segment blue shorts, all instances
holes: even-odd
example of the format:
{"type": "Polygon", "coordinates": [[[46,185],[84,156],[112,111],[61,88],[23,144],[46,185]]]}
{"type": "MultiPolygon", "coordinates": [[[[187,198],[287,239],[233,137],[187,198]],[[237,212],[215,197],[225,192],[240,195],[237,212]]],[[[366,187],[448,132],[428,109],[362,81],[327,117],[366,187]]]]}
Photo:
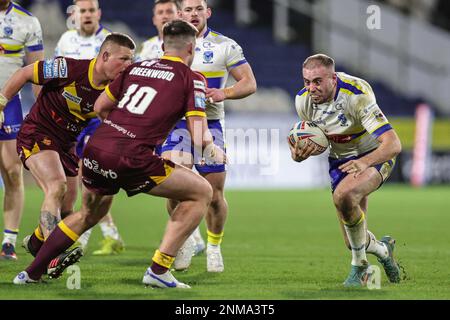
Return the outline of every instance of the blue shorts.
{"type": "Polygon", "coordinates": [[[81,159],[82,157],[83,151],[90,137],[95,131],[101,123],[101,120],[98,118],[92,118],[89,123],[88,126],[83,129],[77,138],[76,151],[77,156],[81,159]]]}
{"type": "MultiPolygon", "coordinates": [[[[161,154],[167,151],[172,151],[172,150],[185,152],[194,155],[194,163],[200,163],[201,155],[195,155],[189,132],[187,128],[186,120],[180,120],[169,134],[162,146],[155,150],[161,154]]],[[[220,120],[208,120],[208,127],[213,137],[215,144],[223,150],[225,151],[223,128],[220,120]]],[[[226,168],[224,164],[210,165],[198,165],[196,164],[195,167],[198,172],[202,174],[212,173],[225,172],[226,168]]]]}
{"type": "MultiPolygon", "coordinates": [[[[351,160],[358,159],[373,151],[373,150],[357,156],[340,159],[328,158],[329,162],[329,174],[331,178],[331,184],[332,192],[334,192],[338,185],[348,174],[343,172],[338,167],[351,160]]],[[[382,184],[388,179],[395,165],[395,158],[381,164],[375,165],[374,167],[380,174],[382,178],[382,184]]]]}
{"type": "Polygon", "coordinates": [[[9,101],[4,110],[5,121],[2,126],[0,130],[0,140],[11,140],[16,139],[17,135],[19,131],[23,120],[23,116],[20,98],[20,96],[16,95],[9,101]]]}

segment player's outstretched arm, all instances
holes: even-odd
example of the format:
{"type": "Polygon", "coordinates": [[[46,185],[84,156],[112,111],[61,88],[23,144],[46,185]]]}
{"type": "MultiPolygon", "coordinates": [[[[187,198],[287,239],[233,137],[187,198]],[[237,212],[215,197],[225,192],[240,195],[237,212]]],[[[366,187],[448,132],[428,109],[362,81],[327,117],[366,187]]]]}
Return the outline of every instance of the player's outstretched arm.
{"type": "Polygon", "coordinates": [[[244,98],[256,92],[257,88],[256,80],[254,75],[252,69],[248,63],[246,63],[232,69],[230,73],[237,82],[233,86],[222,89],[211,88],[207,88],[206,93],[206,98],[215,102],[220,102],[226,99],[239,99],[244,98]]]}
{"type": "Polygon", "coordinates": [[[34,64],[22,68],[16,71],[9,79],[0,93],[0,112],[3,112],[4,109],[9,100],[15,96],[22,88],[27,82],[33,82],[33,76],[34,64]]]}
{"type": "Polygon", "coordinates": [[[401,143],[399,138],[395,131],[392,129],[387,131],[381,135],[377,139],[380,143],[379,147],[372,152],[363,157],[359,159],[349,161],[340,166],[339,169],[347,173],[352,174],[356,177],[362,173],[368,168],[375,165],[383,163],[392,159],[400,153],[402,149],[401,143]]]}
{"type": "MultiPolygon", "coordinates": [[[[40,51],[35,51],[27,52],[26,57],[26,61],[27,65],[32,64],[38,61],[43,60],[44,60],[44,51],[42,50],[38,50],[40,51]]],[[[42,87],[38,85],[33,84],[32,87],[33,94],[37,97],[42,87]]]]}
{"type": "Polygon", "coordinates": [[[226,163],[226,156],[223,150],[221,149],[213,143],[213,137],[208,127],[206,117],[198,116],[188,116],[187,119],[187,127],[190,134],[192,143],[197,154],[202,154],[205,161],[210,162],[217,163],[226,163]]]}

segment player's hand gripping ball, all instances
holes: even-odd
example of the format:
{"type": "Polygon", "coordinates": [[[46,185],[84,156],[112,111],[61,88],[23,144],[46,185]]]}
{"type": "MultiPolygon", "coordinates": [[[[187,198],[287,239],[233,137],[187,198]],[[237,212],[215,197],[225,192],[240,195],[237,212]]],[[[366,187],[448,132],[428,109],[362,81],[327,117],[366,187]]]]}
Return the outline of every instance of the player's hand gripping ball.
{"type": "Polygon", "coordinates": [[[318,126],[312,122],[306,121],[302,121],[295,123],[289,133],[288,140],[291,146],[294,147],[299,140],[299,147],[302,148],[306,144],[308,140],[312,143],[316,145],[316,151],[311,155],[318,155],[324,152],[328,147],[329,142],[326,136],[322,130],[318,126]]]}

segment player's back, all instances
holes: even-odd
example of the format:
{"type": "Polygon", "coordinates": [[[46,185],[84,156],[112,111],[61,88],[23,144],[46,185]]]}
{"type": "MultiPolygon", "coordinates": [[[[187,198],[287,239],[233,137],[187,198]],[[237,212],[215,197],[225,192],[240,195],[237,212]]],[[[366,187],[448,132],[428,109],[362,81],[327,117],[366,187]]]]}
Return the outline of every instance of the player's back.
{"type": "Polygon", "coordinates": [[[162,143],[175,124],[188,112],[199,112],[204,114],[204,101],[199,104],[195,97],[200,96],[204,100],[205,85],[200,75],[197,75],[179,59],[170,57],[164,57],[159,60],[143,61],[130,66],[115,80],[105,89],[111,99],[117,100],[118,104],[103,122],[91,139],[89,143],[99,149],[116,154],[122,154],[126,153],[132,156],[139,157],[152,152],[155,146],[162,143]],[[195,111],[200,104],[200,111],[195,111]]]}

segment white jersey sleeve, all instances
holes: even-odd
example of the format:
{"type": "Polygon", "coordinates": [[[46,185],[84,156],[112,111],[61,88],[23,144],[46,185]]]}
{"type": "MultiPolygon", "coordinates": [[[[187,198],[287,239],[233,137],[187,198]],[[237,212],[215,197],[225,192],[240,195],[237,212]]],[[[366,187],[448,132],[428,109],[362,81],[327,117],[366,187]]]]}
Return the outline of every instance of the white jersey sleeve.
{"type": "Polygon", "coordinates": [[[136,57],[135,62],[138,62],[144,60],[160,59],[163,55],[162,44],[162,40],[157,36],[155,36],[146,41],[142,44],[142,48],[136,57]]]}

